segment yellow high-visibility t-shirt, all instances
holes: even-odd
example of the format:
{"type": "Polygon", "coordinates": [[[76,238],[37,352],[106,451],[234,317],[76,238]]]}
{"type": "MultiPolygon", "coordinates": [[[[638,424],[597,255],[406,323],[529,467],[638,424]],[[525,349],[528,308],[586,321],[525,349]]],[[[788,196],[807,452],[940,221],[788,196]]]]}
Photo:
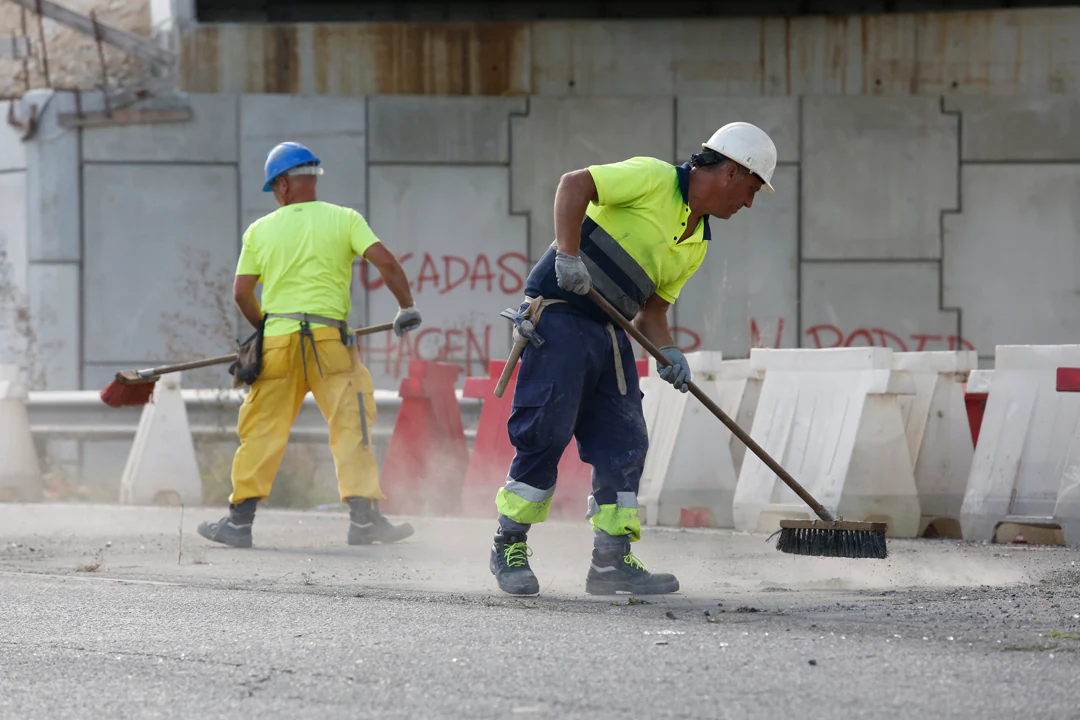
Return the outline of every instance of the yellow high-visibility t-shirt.
{"type": "MultiPolygon", "coordinates": [[[[244,233],[235,275],[258,275],[263,285],[261,301],[263,313],[308,313],[346,321],[352,304],[350,293],[353,260],[379,241],[362,215],[353,209],[319,201],[287,205],[253,222],[244,233]]],[[[299,330],[299,321],[283,318],[268,318],[265,329],[265,336],[285,335],[299,330]]],[[[311,322],[312,328],[322,326],[311,322]]]]}
{"type": "Polygon", "coordinates": [[[690,165],[677,167],[656,158],[638,156],[621,162],[588,166],[597,190],[598,202],[588,204],[587,215],[616,240],[643,269],[656,286],[656,294],[669,303],[675,303],[686,282],[702,264],[711,237],[707,215],[701,218],[691,235],[679,242],[691,212],[688,195],[690,165]]]}

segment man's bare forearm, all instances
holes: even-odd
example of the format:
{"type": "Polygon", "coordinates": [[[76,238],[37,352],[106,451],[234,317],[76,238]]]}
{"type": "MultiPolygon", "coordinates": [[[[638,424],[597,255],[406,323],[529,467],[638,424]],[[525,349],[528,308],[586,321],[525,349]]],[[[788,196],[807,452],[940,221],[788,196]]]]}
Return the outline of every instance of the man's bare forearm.
{"type": "Polygon", "coordinates": [[[596,199],[596,187],[591,175],[586,169],[563,175],[556,192],[554,207],[554,218],[557,247],[559,251],[571,255],[577,255],[580,247],[580,229],[589,203],[596,199]]]}
{"type": "Polygon", "coordinates": [[[649,340],[658,347],[675,344],[667,320],[666,314],[651,312],[642,312],[635,318],[634,325],[649,340]]]}
{"type": "Polygon", "coordinates": [[[400,308],[412,307],[414,303],[407,275],[399,262],[390,263],[385,269],[380,268],[380,273],[387,286],[398,302],[400,308]]]}
{"type": "Polygon", "coordinates": [[[242,296],[235,299],[238,308],[245,318],[256,330],[262,322],[262,312],[260,303],[253,293],[248,296],[242,296]]]}

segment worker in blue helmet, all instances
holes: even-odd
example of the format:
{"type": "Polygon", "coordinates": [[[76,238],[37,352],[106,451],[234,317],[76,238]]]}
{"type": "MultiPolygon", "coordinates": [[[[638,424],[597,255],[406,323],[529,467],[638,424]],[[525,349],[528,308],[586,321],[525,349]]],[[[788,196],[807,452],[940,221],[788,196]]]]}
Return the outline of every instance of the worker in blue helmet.
{"type": "Polygon", "coordinates": [[[265,181],[262,192],[271,192],[273,181],[282,174],[287,172],[291,175],[305,174],[314,175],[322,175],[321,161],[304,145],[294,142],[283,142],[275,147],[268,153],[265,163],[265,181]]]}
{"type": "Polygon", "coordinates": [[[244,233],[233,290],[236,306],[255,329],[250,362],[237,362],[232,369],[237,381],[252,386],[240,410],[237,428],[240,444],[233,461],[229,514],[217,522],[200,524],[197,531],[206,538],[235,547],[251,547],[256,502],[268,496],[289,439],[291,427],[308,392],[313,395],[328,424],[330,446],[335,462],[340,500],[350,507],[349,545],[398,542],[414,533],[409,523],[395,525],[379,513],[377,501],[383,498],[370,438],[376,411],[371,374],[359,360],[355,333],[347,326],[354,259],[359,255],[376,267],[400,306],[392,328],[398,337],[420,326],[422,318],[413,303],[407,275],[395,255],[377,238],[362,215],[354,209],[320,201],[316,197],[317,176],[323,174],[319,158],[300,143],[286,142],[275,146],[266,157],[264,191],[273,193],[279,209],[253,222],[244,233]],[[261,302],[254,292],[259,281],[263,284],[261,302]]]}

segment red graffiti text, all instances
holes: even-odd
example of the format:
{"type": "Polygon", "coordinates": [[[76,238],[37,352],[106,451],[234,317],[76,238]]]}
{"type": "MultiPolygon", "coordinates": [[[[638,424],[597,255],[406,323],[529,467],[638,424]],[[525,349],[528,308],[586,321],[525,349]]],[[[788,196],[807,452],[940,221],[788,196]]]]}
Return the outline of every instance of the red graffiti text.
{"type": "Polygon", "coordinates": [[[864,346],[888,347],[901,352],[913,351],[917,352],[933,350],[975,350],[974,346],[966,340],[956,335],[909,333],[906,338],[882,328],[859,328],[847,334],[834,325],[817,325],[807,329],[805,334],[813,343],[810,347],[822,348],[864,346]]]}
{"type": "MultiPolygon", "coordinates": [[[[517,295],[523,291],[529,268],[528,258],[520,253],[505,253],[493,259],[482,253],[471,260],[453,255],[436,256],[426,252],[419,256],[411,252],[401,255],[400,260],[410,278],[410,286],[415,293],[434,292],[442,295],[459,288],[473,292],[496,293],[506,295],[517,295]]],[[[376,270],[369,268],[369,263],[358,261],[359,275],[363,287],[370,291],[385,288],[385,283],[376,270]]]]}
{"type": "Polygon", "coordinates": [[[407,373],[409,361],[416,359],[457,364],[465,370],[464,375],[486,375],[491,354],[492,325],[486,325],[481,328],[444,328],[424,326],[399,338],[390,332],[363,338],[362,354],[369,369],[376,370],[381,366],[382,371],[396,379],[407,373]]]}

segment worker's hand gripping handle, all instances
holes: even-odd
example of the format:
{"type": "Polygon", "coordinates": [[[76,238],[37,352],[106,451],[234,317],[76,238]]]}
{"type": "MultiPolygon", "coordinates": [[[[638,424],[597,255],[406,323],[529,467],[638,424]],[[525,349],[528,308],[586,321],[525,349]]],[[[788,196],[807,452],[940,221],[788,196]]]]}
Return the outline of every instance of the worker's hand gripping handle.
{"type": "MultiPolygon", "coordinates": [[[[716,416],[735,435],[805,502],[823,520],[832,522],[835,518],[817,501],[781,466],[740,427],[703,391],[690,380],[687,384],[690,392],[716,416]]],[[[594,302],[664,367],[671,365],[671,361],[650,341],[592,287],[586,295],[594,302]]]]}

